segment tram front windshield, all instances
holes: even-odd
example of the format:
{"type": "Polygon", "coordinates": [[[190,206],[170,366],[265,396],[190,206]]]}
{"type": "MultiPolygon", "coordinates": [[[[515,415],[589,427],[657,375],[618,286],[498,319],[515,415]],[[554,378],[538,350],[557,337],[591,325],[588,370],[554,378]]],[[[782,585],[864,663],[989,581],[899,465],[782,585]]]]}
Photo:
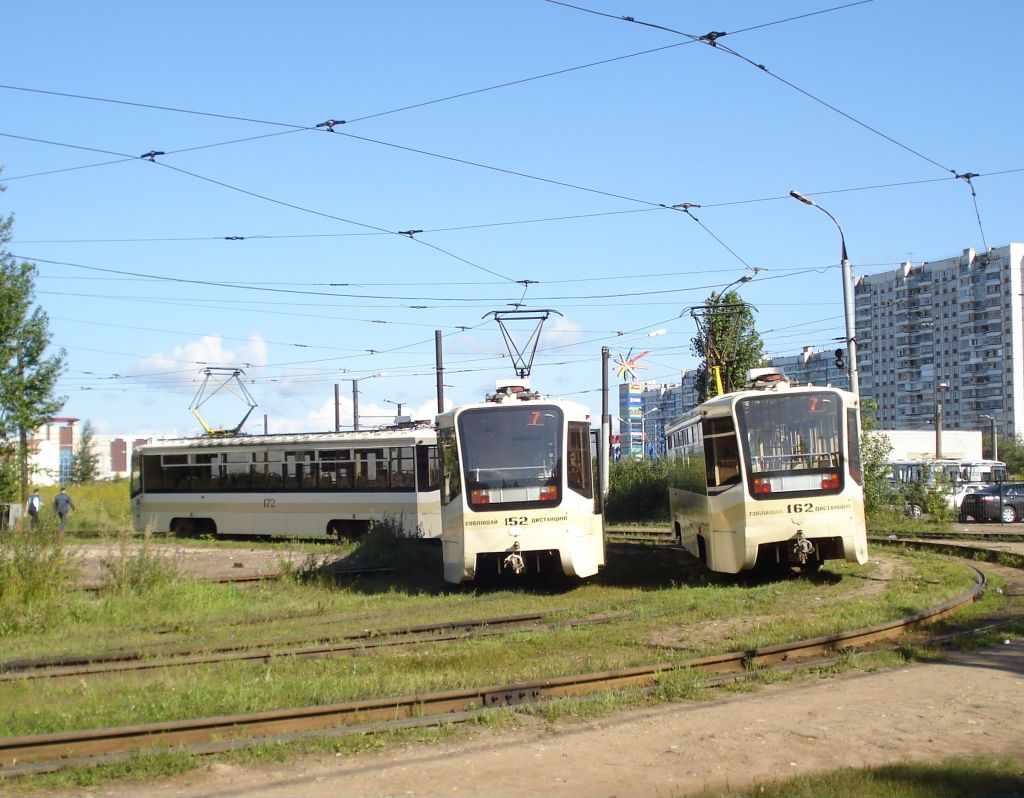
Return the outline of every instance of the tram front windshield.
{"type": "Polygon", "coordinates": [[[831,391],[818,393],[778,394],[740,400],[735,408],[750,492],[756,498],[765,498],[782,493],[835,493],[843,488],[842,432],[844,419],[840,397],[831,391]]]}
{"type": "Polygon", "coordinates": [[[563,412],[555,405],[524,405],[520,406],[470,409],[459,415],[458,431],[469,506],[474,510],[519,508],[540,505],[552,506],[560,503],[563,441],[563,412]]]}

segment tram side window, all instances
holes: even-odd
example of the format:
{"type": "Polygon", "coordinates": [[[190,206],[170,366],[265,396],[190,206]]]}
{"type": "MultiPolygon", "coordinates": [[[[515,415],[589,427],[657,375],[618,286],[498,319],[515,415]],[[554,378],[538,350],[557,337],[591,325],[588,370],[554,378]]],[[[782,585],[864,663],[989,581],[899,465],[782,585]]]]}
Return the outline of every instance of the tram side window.
{"type": "Polygon", "coordinates": [[[385,450],[381,448],[356,450],[355,455],[355,484],[356,490],[374,489],[373,490],[389,488],[388,461],[385,456],[385,450]]]}
{"type": "Polygon", "coordinates": [[[351,450],[323,450],[319,452],[320,464],[319,487],[322,490],[336,490],[349,491],[353,489],[354,473],[354,464],[351,459],[351,450]]]}
{"type": "Polygon", "coordinates": [[[417,484],[419,492],[438,490],[440,483],[440,463],[438,455],[438,447],[434,445],[417,445],[416,450],[416,468],[417,484]]]}
{"type": "Polygon", "coordinates": [[[163,489],[161,461],[160,455],[146,455],[142,457],[142,484],[146,492],[156,492],[163,489]]]}
{"type": "Polygon", "coordinates": [[[284,465],[282,461],[283,452],[279,450],[272,450],[265,452],[255,452],[255,462],[252,469],[252,489],[257,490],[276,491],[281,489],[284,481],[283,472],[284,465]]]}
{"type": "Polygon", "coordinates": [[[316,452],[310,451],[284,451],[284,486],[286,490],[306,490],[315,488],[317,479],[317,465],[314,461],[316,452]]]}
{"type": "Polygon", "coordinates": [[[220,454],[200,453],[193,455],[194,463],[191,469],[191,490],[203,492],[215,491],[219,490],[219,466],[220,454]]]}
{"type": "Polygon", "coordinates": [[[188,463],[188,455],[162,455],[162,490],[178,492],[188,491],[190,487],[190,469],[188,463]]]}
{"type": "Polygon", "coordinates": [[[130,484],[130,496],[133,497],[139,494],[142,490],[141,480],[142,466],[142,457],[135,452],[132,452],[131,461],[130,484]]]}
{"type": "Polygon", "coordinates": [[[462,492],[461,477],[461,470],[454,428],[445,428],[438,431],[438,444],[441,461],[442,471],[441,500],[442,505],[446,505],[460,496],[462,492]]]}
{"type": "Polygon", "coordinates": [[[863,483],[862,469],[860,453],[859,424],[856,410],[850,407],[847,411],[848,462],[848,467],[851,476],[858,485],[863,483]]]}
{"type": "Polygon", "coordinates": [[[716,418],[703,421],[703,432],[707,486],[715,488],[740,483],[740,464],[738,443],[732,418],[716,418]]]}
{"type": "Polygon", "coordinates": [[[411,445],[404,447],[390,447],[390,485],[393,490],[413,490],[415,486],[415,470],[414,449],[411,445]]]}
{"type": "Polygon", "coordinates": [[[590,439],[590,430],[588,424],[581,422],[568,422],[567,472],[567,483],[569,488],[587,498],[593,498],[592,468],[589,445],[590,439]]]}
{"type": "Polygon", "coordinates": [[[252,480],[250,471],[251,457],[249,452],[230,451],[225,453],[224,460],[220,467],[221,471],[220,482],[222,490],[229,491],[241,491],[250,490],[252,486],[252,480]]]}

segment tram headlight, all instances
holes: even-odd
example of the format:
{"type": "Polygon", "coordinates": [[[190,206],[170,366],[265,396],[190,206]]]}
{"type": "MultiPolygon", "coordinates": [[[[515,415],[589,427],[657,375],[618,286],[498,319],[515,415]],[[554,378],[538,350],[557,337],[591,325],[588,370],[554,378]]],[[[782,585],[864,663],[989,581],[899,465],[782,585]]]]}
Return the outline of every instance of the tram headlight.
{"type": "Polygon", "coordinates": [[[761,478],[755,478],[753,481],[753,491],[755,495],[763,495],[770,494],[772,491],[770,480],[761,478]]]}
{"type": "Polygon", "coordinates": [[[470,494],[470,503],[473,505],[486,505],[490,503],[490,497],[488,491],[481,489],[473,489],[470,494]]]}
{"type": "Polygon", "coordinates": [[[547,502],[558,501],[558,488],[555,486],[543,486],[540,491],[540,501],[547,502]]]}

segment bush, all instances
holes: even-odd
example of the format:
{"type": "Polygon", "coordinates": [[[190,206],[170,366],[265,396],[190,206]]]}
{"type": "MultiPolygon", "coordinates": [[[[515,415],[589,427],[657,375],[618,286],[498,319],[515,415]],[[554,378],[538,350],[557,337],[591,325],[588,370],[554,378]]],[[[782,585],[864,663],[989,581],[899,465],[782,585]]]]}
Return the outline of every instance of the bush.
{"type": "Polygon", "coordinates": [[[667,522],[670,517],[668,491],[668,473],[669,461],[664,458],[644,460],[627,459],[609,464],[609,493],[605,505],[606,519],[610,522],[667,522]]]}

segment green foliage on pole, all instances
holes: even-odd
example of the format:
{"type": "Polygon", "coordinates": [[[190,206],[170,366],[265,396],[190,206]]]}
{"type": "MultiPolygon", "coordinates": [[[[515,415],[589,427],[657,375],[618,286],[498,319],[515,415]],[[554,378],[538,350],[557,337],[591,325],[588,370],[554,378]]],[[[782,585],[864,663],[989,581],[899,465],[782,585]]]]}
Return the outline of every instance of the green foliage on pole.
{"type": "Polygon", "coordinates": [[[698,401],[702,402],[717,394],[713,370],[714,365],[720,365],[725,392],[743,387],[748,369],[759,367],[764,361],[764,345],[756,329],[752,306],[745,304],[736,290],[720,295],[713,292],[701,309],[704,322],[691,342],[691,352],[701,360],[695,372],[695,383],[698,394],[698,401]]]}
{"type": "Polygon", "coordinates": [[[62,372],[66,355],[63,349],[47,356],[51,340],[47,314],[34,303],[36,268],[32,263],[17,260],[6,248],[12,237],[13,215],[0,219],[0,438],[14,443],[17,453],[21,503],[27,500],[29,479],[28,458],[28,435],[49,420],[64,405],[64,398],[55,396],[56,382],[62,372]]]}

